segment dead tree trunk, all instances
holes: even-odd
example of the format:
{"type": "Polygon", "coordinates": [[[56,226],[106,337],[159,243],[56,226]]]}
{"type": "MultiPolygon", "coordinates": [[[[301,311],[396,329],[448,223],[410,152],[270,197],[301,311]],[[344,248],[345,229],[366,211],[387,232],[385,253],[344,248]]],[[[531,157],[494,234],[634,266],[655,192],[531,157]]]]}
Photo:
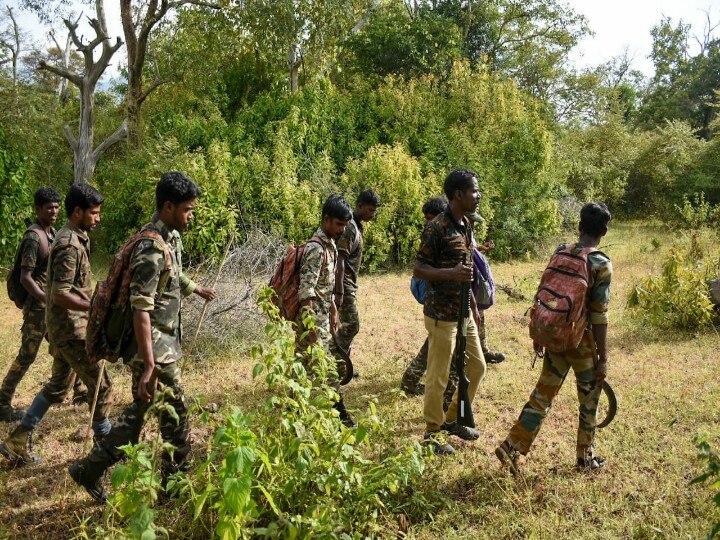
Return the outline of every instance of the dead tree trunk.
{"type": "Polygon", "coordinates": [[[127,134],[127,119],[107,138],[95,147],[94,142],[94,95],[96,86],[112,57],[122,44],[122,40],[118,37],[115,44],[111,45],[108,35],[103,0],[95,0],[97,18],[90,20],[90,24],[95,33],[95,38],[86,45],[77,34],[78,23],[65,19],[65,23],[68,28],[72,42],[84,58],[84,68],[82,73],[71,72],[68,67],[41,62],[39,66],[67,80],[79,88],[81,98],[78,137],[75,136],[69,126],[64,126],[64,133],[74,153],[74,182],[91,181],[93,176],[95,167],[102,152],[126,138],[127,134]],[[98,59],[94,60],[94,50],[101,46],[101,53],[98,59]]]}
{"type": "MultiPolygon", "coordinates": [[[[57,39],[56,40],[54,29],[49,33],[58,50],[61,57],[61,66],[67,70],[70,65],[70,60],[72,52],[72,42],[71,35],[68,31],[64,47],[61,47],[57,39]]],[[[57,96],[57,103],[64,104],[67,100],[67,95],[68,79],[60,76],[56,92],[57,96]]],[[[82,17],[82,12],[78,17],[74,24],[77,25],[82,17]]]]}
{"type": "Polygon", "coordinates": [[[10,36],[9,41],[0,36],[0,47],[7,50],[10,58],[2,63],[11,63],[12,70],[13,92],[14,104],[19,115],[18,73],[18,62],[21,50],[20,31],[15,17],[13,13],[13,8],[7,6],[6,10],[11,22],[12,27],[9,32],[10,36]]]}
{"type": "Polygon", "coordinates": [[[296,45],[294,42],[290,47],[288,54],[288,63],[290,83],[290,89],[292,94],[296,93],[299,88],[299,71],[302,64],[302,57],[297,51],[296,45]]]}

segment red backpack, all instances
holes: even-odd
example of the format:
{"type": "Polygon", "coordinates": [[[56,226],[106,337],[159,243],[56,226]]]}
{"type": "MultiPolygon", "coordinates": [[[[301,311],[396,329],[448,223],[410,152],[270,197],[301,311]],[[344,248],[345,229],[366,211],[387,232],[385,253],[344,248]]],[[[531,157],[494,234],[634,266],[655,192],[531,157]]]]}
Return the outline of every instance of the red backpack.
{"type": "Polygon", "coordinates": [[[587,327],[589,315],[586,305],[590,274],[588,256],[593,253],[603,253],[593,248],[578,248],[574,243],[556,252],[552,257],[541,277],[540,283],[531,308],[529,329],[531,337],[535,343],[552,352],[561,352],[577,348],[587,327]]]}
{"type": "Polygon", "coordinates": [[[289,246],[286,256],[278,264],[269,285],[274,292],[271,298],[272,302],[279,308],[280,314],[283,318],[289,321],[295,321],[298,313],[300,304],[299,295],[300,270],[303,255],[306,247],[311,242],[318,243],[323,249],[323,265],[326,257],[324,245],[320,237],[314,236],[306,244],[299,246],[289,246]]]}
{"type": "Polygon", "coordinates": [[[130,259],[137,242],[144,239],[151,239],[161,244],[165,255],[164,271],[169,270],[172,264],[169,248],[160,234],[150,230],[143,229],[127,240],[111,261],[107,279],[97,283],[91,302],[86,333],[86,347],[89,361],[93,363],[104,358],[111,362],[117,361],[128,338],[132,332],[133,311],[129,301],[131,273],[130,268],[130,259]]]}

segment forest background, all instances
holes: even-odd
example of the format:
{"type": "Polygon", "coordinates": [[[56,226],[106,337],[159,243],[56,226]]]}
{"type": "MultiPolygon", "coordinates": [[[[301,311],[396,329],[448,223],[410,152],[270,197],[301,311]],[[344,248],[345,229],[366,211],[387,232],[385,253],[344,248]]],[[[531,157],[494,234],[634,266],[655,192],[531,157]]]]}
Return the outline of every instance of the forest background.
{"type": "MultiPolygon", "coordinates": [[[[720,142],[714,138],[720,80],[720,40],[710,16],[703,29],[664,17],[652,30],[654,74],[649,79],[634,69],[627,53],[596,67],[577,70],[567,57],[589,30],[585,18],[556,0],[432,1],[377,0],[202,2],[121,1],[127,61],[122,59],[102,17],[83,42],[81,32],[68,32],[78,18],[63,1],[38,3],[27,0],[21,6],[38,13],[53,31],[54,48],[34,49],[17,23],[17,9],[4,8],[0,60],[0,260],[8,264],[23,229],[22,218],[31,217],[31,193],[39,185],[53,185],[63,192],[73,180],[87,179],[108,195],[97,245],[109,254],[152,213],[152,188],[161,171],[185,169],[207,192],[185,246],[191,257],[218,257],[233,229],[260,227],[293,242],[304,241],[316,224],[321,200],[336,191],[352,200],[359,189],[373,187],[386,203],[368,232],[366,263],[371,270],[409,262],[420,234],[422,201],[440,192],[443,177],[452,167],[467,166],[481,173],[482,211],[499,258],[524,256],[572,222],[580,202],[594,199],[606,201],[616,215],[629,217],[657,215],[670,224],[691,227],[720,220],[720,142]],[[121,77],[112,84],[96,84],[107,64],[117,61],[121,77]]],[[[101,3],[86,5],[86,15],[95,20],[101,3]]]]}

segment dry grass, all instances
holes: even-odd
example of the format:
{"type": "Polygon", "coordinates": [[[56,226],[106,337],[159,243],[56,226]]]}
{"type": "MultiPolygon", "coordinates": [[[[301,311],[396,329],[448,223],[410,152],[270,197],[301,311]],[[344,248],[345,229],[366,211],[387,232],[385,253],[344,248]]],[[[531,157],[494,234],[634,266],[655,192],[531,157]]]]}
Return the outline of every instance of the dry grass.
{"type": "MultiPolygon", "coordinates": [[[[584,475],[573,470],[577,407],[572,374],[560,394],[529,456],[522,463],[524,474],[517,481],[499,469],[492,452],[515,420],[540,371],[530,369],[530,343],[522,317],[527,305],[500,293],[498,303],[487,314],[491,345],[506,352],[509,361],[490,368],[474,405],[481,438],[475,443],[459,443],[457,457],[433,461],[429,466],[440,471],[438,489],[452,502],[430,521],[410,525],[410,538],[699,538],[709,529],[710,520],[720,518],[707,502],[709,490],[687,484],[698,470],[692,438],[699,433],[708,435],[716,447],[720,445],[720,386],[718,351],[720,340],[716,334],[661,333],[641,326],[626,314],[624,305],[628,290],[641,275],[659,271],[662,255],[671,246],[671,237],[641,224],[621,224],[614,228],[606,243],[615,267],[611,313],[611,361],[609,378],[618,396],[620,410],[614,424],[597,434],[597,452],[608,458],[608,467],[598,474],[584,475]],[[650,245],[653,235],[662,241],[659,250],[650,245]]],[[[360,416],[367,396],[376,396],[393,432],[388,437],[421,437],[423,428],[421,398],[406,398],[397,391],[401,373],[424,340],[421,310],[408,292],[408,272],[363,278],[361,292],[361,334],[352,351],[362,377],[347,388],[346,401],[360,416]]],[[[97,518],[102,514],[82,491],[75,489],[65,470],[82,448],[67,439],[77,426],[87,421],[87,412],[64,404],[51,410],[38,428],[37,447],[45,462],[37,468],[0,472],[0,536],[66,538],[81,517],[97,518]]],[[[261,395],[250,380],[251,360],[225,353],[186,365],[185,390],[203,402],[250,407],[261,395]]],[[[17,349],[20,319],[17,311],[4,298],[0,305],[0,364],[3,374],[17,349]]],[[[497,282],[510,284],[516,280],[530,289],[542,270],[543,262],[529,261],[493,265],[497,282]]],[[[20,387],[16,402],[26,407],[49,373],[50,361],[46,346],[20,387]]],[[[129,377],[120,365],[112,367],[119,402],[112,414],[129,401],[129,377]]],[[[198,430],[192,434],[199,450],[208,434],[198,430]]],[[[717,237],[704,240],[717,254],[717,237]]]]}

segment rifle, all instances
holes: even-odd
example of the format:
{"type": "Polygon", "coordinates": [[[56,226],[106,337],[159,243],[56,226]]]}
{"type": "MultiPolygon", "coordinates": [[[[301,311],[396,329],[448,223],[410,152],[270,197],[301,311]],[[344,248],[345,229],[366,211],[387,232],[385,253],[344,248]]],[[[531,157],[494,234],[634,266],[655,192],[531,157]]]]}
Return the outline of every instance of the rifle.
{"type": "MultiPolygon", "coordinates": [[[[468,319],[470,315],[470,282],[463,282],[461,286],[461,297],[455,348],[454,359],[458,376],[458,384],[457,423],[460,425],[474,428],[475,424],[472,411],[472,406],[468,391],[468,387],[470,382],[465,372],[467,335],[468,319]]],[[[467,254],[463,254],[463,266],[467,261],[467,254]]]]}

